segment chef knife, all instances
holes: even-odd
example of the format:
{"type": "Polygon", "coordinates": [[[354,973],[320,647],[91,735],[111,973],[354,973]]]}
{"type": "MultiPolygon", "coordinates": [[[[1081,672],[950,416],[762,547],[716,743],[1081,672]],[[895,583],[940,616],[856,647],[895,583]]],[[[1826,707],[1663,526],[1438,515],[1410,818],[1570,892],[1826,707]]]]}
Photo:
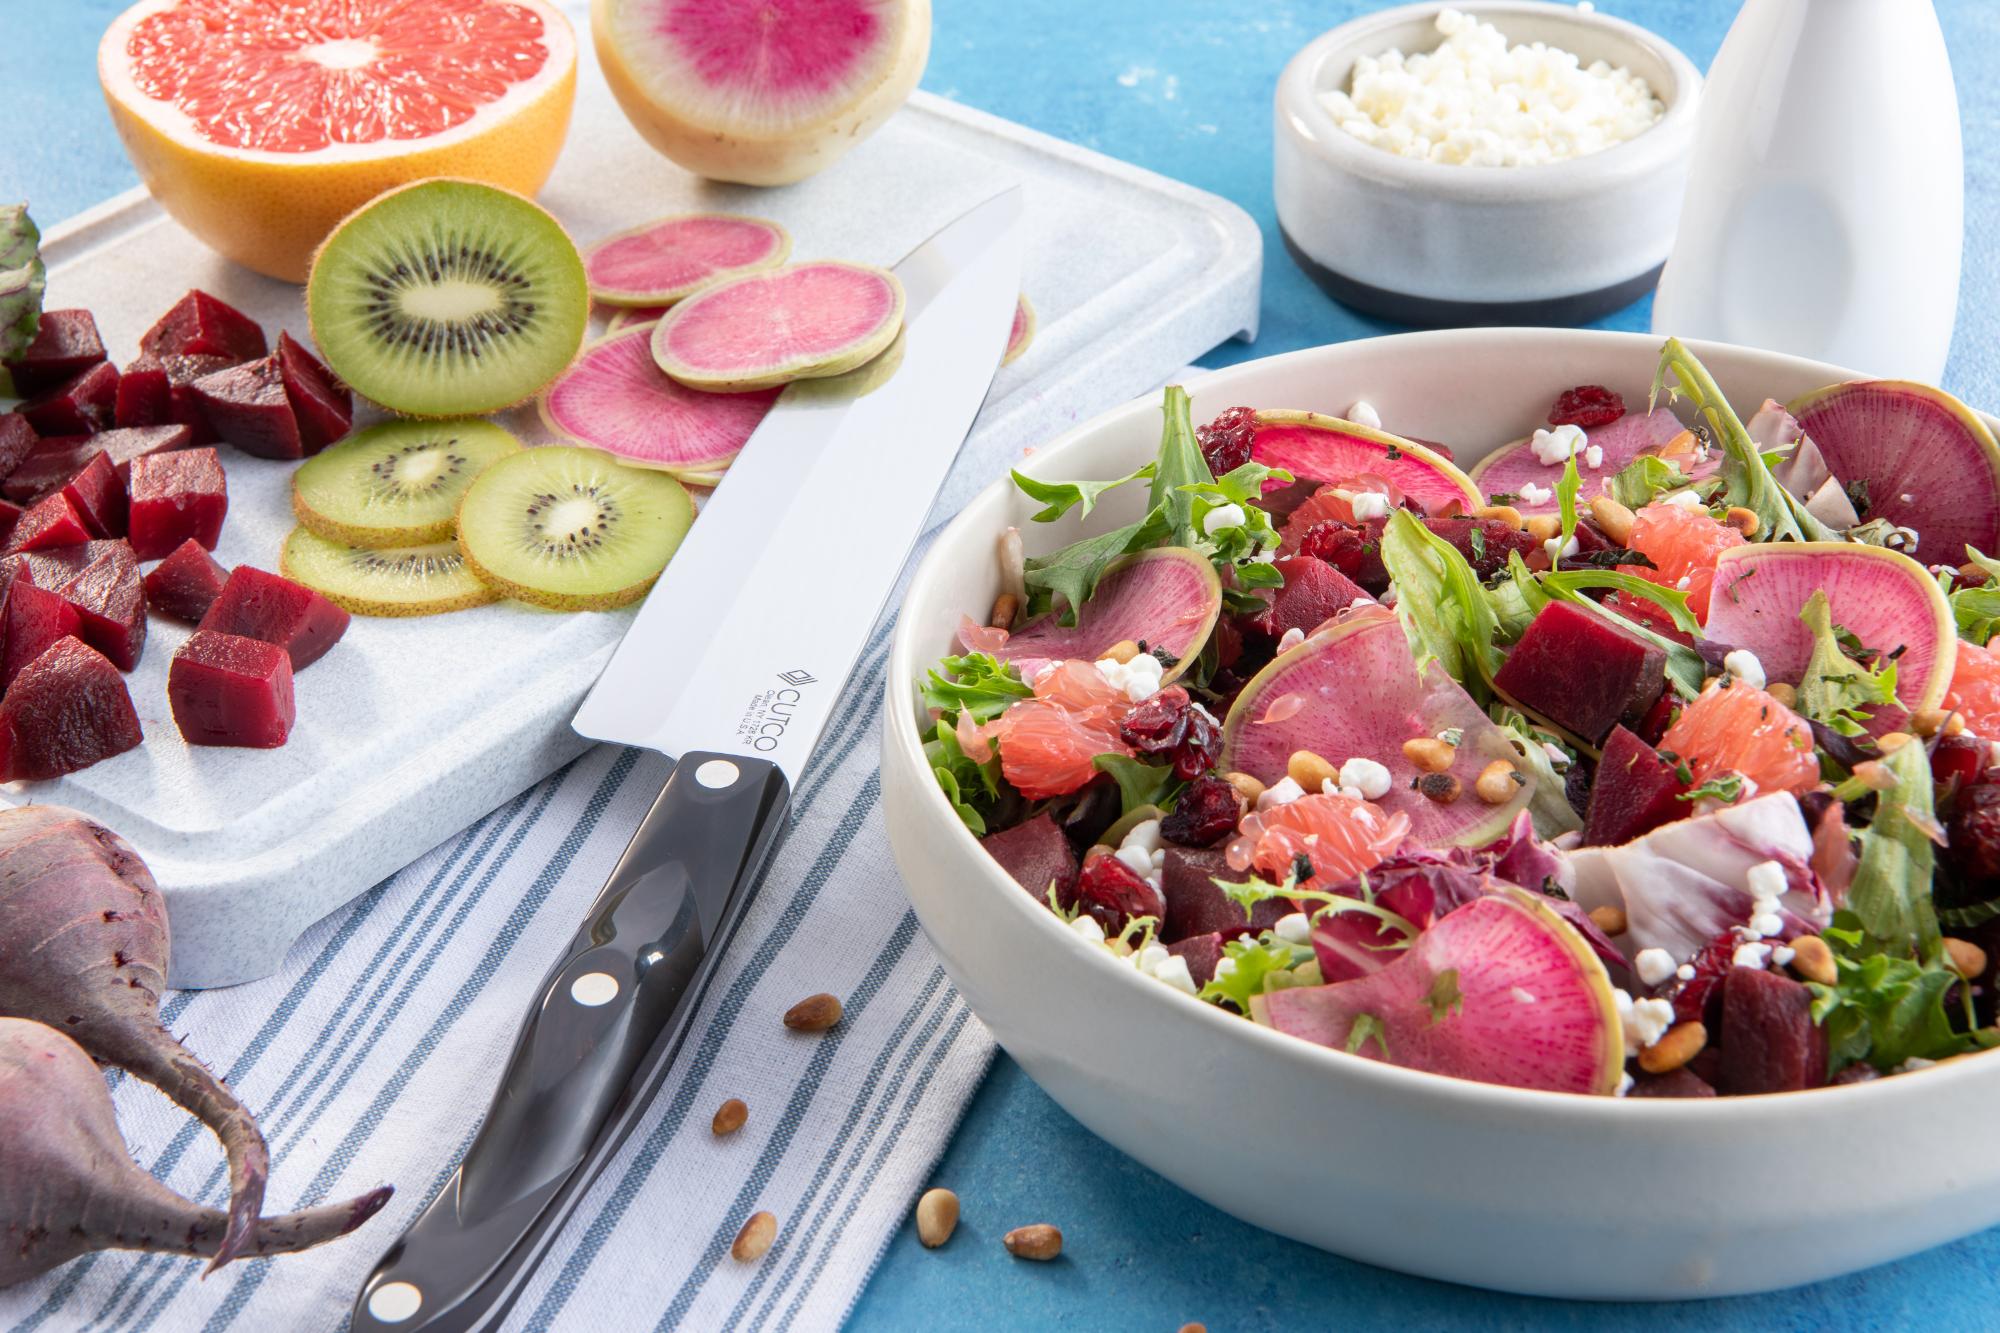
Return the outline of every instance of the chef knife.
{"type": "Polygon", "coordinates": [[[355,1302],[353,1330],[444,1333],[497,1327],[575,1204],[624,1141],[665,1077],[786,815],[791,792],[991,382],[1007,341],[1022,268],[1020,191],[1010,188],[951,223],[895,266],[907,296],[904,363],[886,385],[857,400],[786,394],[768,414],[715,491],[573,721],[582,736],[651,748],[678,759],[573,940],[538,988],[484,1122],[459,1168],[372,1272],[355,1302]]]}

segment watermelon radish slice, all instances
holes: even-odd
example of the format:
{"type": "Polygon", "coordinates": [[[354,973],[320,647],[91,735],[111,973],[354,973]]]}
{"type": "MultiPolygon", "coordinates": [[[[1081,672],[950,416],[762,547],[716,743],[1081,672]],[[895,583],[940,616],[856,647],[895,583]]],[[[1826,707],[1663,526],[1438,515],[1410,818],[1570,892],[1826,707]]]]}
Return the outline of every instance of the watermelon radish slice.
{"type": "Polygon", "coordinates": [[[1024,292],[1018,296],[1008,342],[1001,365],[1010,364],[1021,356],[1029,347],[1037,330],[1038,320],[1035,310],[1024,292]]]}
{"type": "Polygon", "coordinates": [[[652,329],[652,356],[662,371],[686,387],[713,392],[747,392],[782,385],[798,379],[837,375],[864,365],[889,348],[901,326],[906,299],[900,280],[884,269],[838,261],[818,261],[723,279],[677,304],[652,329]]]}
{"type": "Polygon", "coordinates": [[[583,256],[592,297],[605,304],[622,307],[668,307],[705,283],[726,276],[776,267],[790,254],[791,238],[779,223],[744,215],[710,213],[669,216],[609,237],[588,249],[583,256]]]}
{"type": "Polygon", "coordinates": [[[1203,554],[1184,547],[1161,547],[1135,554],[1110,568],[1079,612],[1075,626],[1061,626],[1058,611],[1047,614],[1010,636],[995,655],[1016,665],[1027,680],[1048,663],[1068,660],[1097,661],[1112,647],[1124,641],[1141,642],[1176,659],[1161,678],[1171,682],[1193,664],[1194,657],[1213,627],[1221,607],[1221,586],[1211,562],[1203,554]]]}
{"type": "Polygon", "coordinates": [[[1833,623],[1850,631],[1865,646],[1885,653],[1904,649],[1897,661],[1897,696],[1912,711],[1941,705],[1957,660],[1954,616],[1936,581],[1913,559],[1885,548],[1845,542],[1789,543],[1754,543],[1725,550],[1718,562],[1705,632],[1712,639],[1755,652],[1768,680],[1798,683],[1813,652],[1813,635],[1799,615],[1815,590],[1825,591],[1833,623]]]}
{"type": "Polygon", "coordinates": [[[1420,677],[1403,629],[1392,610],[1371,605],[1352,609],[1268,665],[1244,687],[1226,717],[1219,769],[1245,772],[1269,785],[1285,776],[1290,755],[1303,748],[1338,766],[1352,758],[1370,758],[1389,768],[1391,788],[1376,803],[1388,814],[1402,813],[1411,820],[1411,839],[1423,846],[1482,846],[1501,837],[1535,794],[1532,775],[1508,804],[1488,805],[1473,794],[1480,771],[1495,759],[1517,760],[1511,741],[1457,682],[1435,667],[1420,677]],[[1421,772],[1401,752],[1405,740],[1436,736],[1454,727],[1463,732],[1450,773],[1460,782],[1462,793],[1453,803],[1438,803],[1411,789],[1421,772]]]}
{"type": "Polygon", "coordinates": [[[853,399],[865,396],[886,384],[901,367],[906,351],[906,339],[903,331],[899,330],[896,337],[885,351],[856,369],[838,375],[796,380],[783,390],[792,399],[853,399]]]}
{"type": "Polygon", "coordinates": [[[1624,1040],[1613,989],[1603,964],[1578,933],[1530,893],[1517,890],[1476,899],[1432,924],[1401,957],[1373,974],[1326,986],[1285,989],[1251,998],[1253,1017],[1281,1032],[1378,1061],[1480,1082],[1539,1090],[1594,1095],[1614,1094],[1624,1071],[1624,1040]],[[1356,1030],[1365,1015],[1374,1020],[1356,1030]]]}
{"type": "Polygon", "coordinates": [[[705,393],[682,386],[661,373],[650,355],[653,327],[642,325],[611,334],[585,347],[576,362],[545,391],[538,403],[544,421],[557,435],[610,452],[628,463],[663,470],[677,477],[716,477],[733,460],[782,391],[776,389],[734,394],[705,393]]]}
{"type": "MultiPolygon", "coordinates": [[[[1298,411],[1259,411],[1252,441],[1252,459],[1268,466],[1286,469],[1297,478],[1338,485],[1364,476],[1384,478],[1432,514],[1454,502],[1468,510],[1484,503],[1474,482],[1446,458],[1427,447],[1387,433],[1333,417],[1298,411]]],[[[1268,482],[1266,491],[1281,489],[1284,483],[1268,482]]]]}
{"type": "MultiPolygon", "coordinates": [[[[1469,475],[1485,496],[1505,495],[1516,497],[1497,502],[1513,506],[1524,516],[1559,513],[1559,505],[1553,490],[1564,474],[1562,464],[1547,465],[1535,456],[1530,439],[1522,439],[1492,452],[1473,467],[1469,475]],[[1528,501],[1522,491],[1528,483],[1551,494],[1541,502],[1528,501]]],[[[1581,479],[1580,502],[1586,504],[1604,489],[1611,479],[1647,450],[1657,450],[1687,429],[1673,413],[1663,408],[1642,414],[1627,414],[1614,423],[1587,431],[1588,443],[1604,450],[1599,465],[1591,468],[1581,453],[1576,460],[1581,479]]],[[[1720,454],[1684,470],[1697,481],[1721,470],[1720,454]]]]}
{"type": "Polygon", "coordinates": [[[666,314],[669,306],[649,306],[628,308],[612,307],[605,329],[607,334],[638,325],[655,323],[666,314]]]}
{"type": "Polygon", "coordinates": [[[1967,545],[1989,553],[2000,547],[2000,444],[1978,414],[1944,391],[1912,382],[1878,380],[1832,385],[1803,396],[1788,407],[1835,476],[1854,493],[1866,489],[1862,520],[1884,519],[1917,532],[1919,540],[1912,555],[1923,564],[1963,562],[1967,545]]]}

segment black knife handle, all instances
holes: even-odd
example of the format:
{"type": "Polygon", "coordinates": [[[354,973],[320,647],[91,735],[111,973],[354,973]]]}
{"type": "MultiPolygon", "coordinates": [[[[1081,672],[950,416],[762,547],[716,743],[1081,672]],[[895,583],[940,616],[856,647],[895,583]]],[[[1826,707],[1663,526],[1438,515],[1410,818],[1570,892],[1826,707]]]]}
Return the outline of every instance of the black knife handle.
{"type": "Polygon", "coordinates": [[[685,1023],[698,973],[758,871],[790,801],[783,771],[764,761],[709,753],[683,755],[629,843],[579,931],[538,989],[481,1128],[457,1173],[377,1266],[356,1302],[353,1329],[442,1330],[478,1327],[484,1304],[466,1300],[488,1283],[585,1158],[632,1091],[634,1073],[670,1030],[685,1023]],[[373,1300],[380,1288],[401,1283],[419,1293],[419,1305],[398,1320],[382,1317],[409,1304],[410,1291],[398,1286],[399,1301],[373,1300]]]}

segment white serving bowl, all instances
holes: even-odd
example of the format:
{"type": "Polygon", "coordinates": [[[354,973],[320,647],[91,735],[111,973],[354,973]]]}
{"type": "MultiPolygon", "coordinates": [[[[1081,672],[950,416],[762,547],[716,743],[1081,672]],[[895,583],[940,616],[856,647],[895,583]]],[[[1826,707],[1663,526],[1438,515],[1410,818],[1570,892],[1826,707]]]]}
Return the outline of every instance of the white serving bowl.
{"type": "MultiPolygon", "coordinates": [[[[1051,1096],[1094,1133],[1203,1199],[1251,1223],[1344,1255],[1431,1277],[1520,1292],[1573,1298],[1667,1299],[1773,1290],[1861,1269],[2000,1223],[2000,1055],[1976,1056],[1876,1082],[1790,1094],[1698,1101],[1620,1100],[1520,1091],[1391,1067],[1266,1030],[1145,978],[1065,928],[986,855],[939,792],[921,755],[918,680],[948,650],[962,613],[981,617],[999,593],[996,536],[1018,525],[1032,554],[1132,520],[1141,487],[1112,492],[1087,522],[1031,523],[1036,506],[1004,479],[981,493],[934,543],[904,597],[890,662],[882,768],[889,835],[911,902],[953,981],[999,1042],[1051,1096]]],[[[1391,429],[1449,443],[1464,466],[1542,419],[1556,391],[1578,383],[1605,383],[1643,406],[1659,345],[1650,335],[1499,328],[1412,334],[1304,350],[1204,375],[1191,385],[1197,423],[1232,405],[1342,412],[1358,397],[1374,403],[1391,429]]],[[[1123,476],[1156,453],[1160,405],[1148,399],[1108,412],[1033,454],[1024,469],[1047,480],[1123,476]]],[[[1852,376],[1828,365],[1730,346],[1695,345],[1725,391],[1743,408],[1852,376]]]]}
{"type": "Polygon", "coordinates": [[[1498,26],[1512,44],[1540,41],[1645,77],[1667,109],[1661,120],[1633,139],[1584,157],[1529,167],[1463,166],[1407,159],[1360,141],[1339,127],[1319,101],[1323,93],[1347,87],[1356,58],[1397,49],[1413,54],[1441,44],[1433,22],[1442,6],[1431,2],[1389,9],[1337,27],[1308,44],[1282,72],[1275,97],[1274,193],[1281,234],[1294,259],[1336,299],[1372,315],[1424,326],[1585,322],[1628,304],[1652,288],[1672,246],[1687,175],[1702,78],[1688,59],[1669,42],[1629,22],[1566,5],[1502,0],[1469,0],[1451,6],[1498,26]]]}

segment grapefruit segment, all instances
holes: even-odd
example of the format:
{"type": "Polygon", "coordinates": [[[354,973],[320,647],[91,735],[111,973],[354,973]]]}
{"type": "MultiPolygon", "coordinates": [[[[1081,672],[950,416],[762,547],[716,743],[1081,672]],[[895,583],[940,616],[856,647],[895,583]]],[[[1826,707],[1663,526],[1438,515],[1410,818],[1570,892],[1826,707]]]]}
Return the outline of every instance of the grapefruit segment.
{"type": "MultiPolygon", "coordinates": [[[[1252,441],[1252,458],[1261,464],[1290,471],[1296,478],[1335,484],[1370,478],[1383,479],[1432,514],[1455,502],[1467,511],[1483,504],[1478,487],[1454,464],[1430,448],[1374,429],[1316,413],[1292,411],[1259,411],[1252,441]]],[[[1285,483],[1271,482],[1266,489],[1280,489],[1285,483]]]]}
{"type": "Polygon", "coordinates": [[[1751,780],[1759,792],[1808,792],[1820,783],[1820,766],[1814,752],[1812,734],[1806,721],[1765,691],[1740,681],[1713,681],[1681,713],[1663,735],[1659,749],[1687,763],[1694,786],[1733,772],[1751,780]]]}
{"type": "MultiPolygon", "coordinates": [[[[1591,467],[1585,454],[1575,458],[1582,483],[1578,500],[1584,504],[1606,489],[1611,479],[1643,453],[1658,452],[1686,430],[1674,413],[1663,408],[1642,414],[1627,414],[1611,424],[1587,430],[1588,445],[1602,449],[1599,464],[1591,467]]],[[[1563,475],[1562,463],[1546,464],[1534,455],[1531,439],[1522,439],[1493,452],[1472,467],[1469,475],[1486,496],[1512,496],[1504,501],[1525,516],[1559,513],[1559,505],[1553,490],[1563,475]],[[1539,502],[1528,500],[1524,487],[1530,484],[1550,494],[1539,502]]],[[[1720,471],[1719,457],[1701,463],[1681,459],[1682,470],[1697,480],[1720,471]]]]}
{"type": "Polygon", "coordinates": [[[671,216],[613,235],[589,248],[583,256],[593,298],[615,307],[668,307],[707,282],[724,276],[778,266],[790,252],[792,240],[781,225],[764,219],[734,214],[710,213],[671,216]]]}
{"type": "Polygon", "coordinates": [[[1209,635],[1221,608],[1221,585],[1210,561],[1198,552],[1177,546],[1144,551],[1109,568],[1079,612],[1075,626],[1064,626],[1053,610],[1010,636],[994,655],[1017,666],[1024,679],[1033,680],[1048,663],[1074,659],[1093,663],[1121,641],[1141,642],[1175,659],[1162,675],[1163,683],[1179,678],[1209,635]]]}
{"type": "Polygon", "coordinates": [[[889,348],[901,327],[906,301],[901,282],[887,270],[838,261],[817,261],[720,280],[676,305],[652,329],[652,354],[661,371],[687,387],[713,392],[747,392],[779,386],[797,379],[837,375],[864,365],[889,348]]]}

